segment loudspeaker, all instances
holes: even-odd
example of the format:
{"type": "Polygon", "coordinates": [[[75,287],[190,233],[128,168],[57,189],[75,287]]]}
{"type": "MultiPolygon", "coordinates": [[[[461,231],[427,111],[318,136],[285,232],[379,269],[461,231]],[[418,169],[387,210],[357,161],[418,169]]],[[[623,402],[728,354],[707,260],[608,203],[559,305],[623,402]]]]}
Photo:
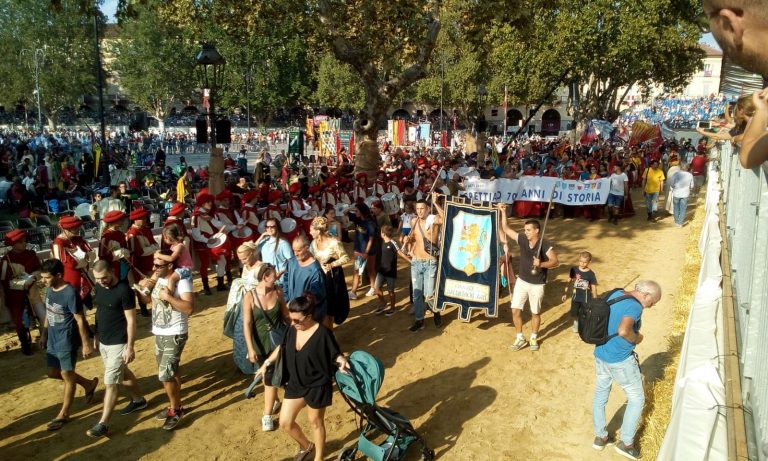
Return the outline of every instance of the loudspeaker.
{"type": "Polygon", "coordinates": [[[208,141],[208,132],[207,134],[208,127],[207,120],[198,118],[195,122],[196,132],[196,142],[199,144],[206,144],[208,141]]]}
{"type": "Polygon", "coordinates": [[[215,122],[215,135],[217,144],[231,144],[231,122],[227,119],[223,119],[215,122]]]}
{"type": "Polygon", "coordinates": [[[135,131],[145,131],[149,129],[149,120],[146,112],[138,112],[134,114],[134,119],[129,125],[129,129],[135,131]]]}

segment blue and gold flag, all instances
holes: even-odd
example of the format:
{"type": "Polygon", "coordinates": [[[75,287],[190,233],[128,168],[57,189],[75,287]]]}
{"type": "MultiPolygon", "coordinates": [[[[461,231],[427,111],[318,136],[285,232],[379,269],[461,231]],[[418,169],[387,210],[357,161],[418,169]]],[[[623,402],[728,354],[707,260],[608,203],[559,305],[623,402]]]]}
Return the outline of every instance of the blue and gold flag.
{"type": "Polygon", "coordinates": [[[489,207],[450,202],[446,204],[442,240],[443,251],[440,259],[436,284],[436,308],[442,311],[448,306],[457,306],[459,310],[459,319],[466,322],[470,320],[471,310],[476,309],[484,310],[487,317],[497,317],[497,307],[499,287],[498,258],[499,258],[497,216],[497,210],[489,207]]]}

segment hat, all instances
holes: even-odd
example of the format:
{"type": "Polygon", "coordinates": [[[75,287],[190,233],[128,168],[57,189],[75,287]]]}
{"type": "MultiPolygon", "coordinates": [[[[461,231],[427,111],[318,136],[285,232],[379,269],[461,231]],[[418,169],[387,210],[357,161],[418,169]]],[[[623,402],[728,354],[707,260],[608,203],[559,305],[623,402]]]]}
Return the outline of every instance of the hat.
{"type": "Polygon", "coordinates": [[[130,214],[130,220],[133,221],[145,218],[149,215],[149,211],[147,209],[141,208],[135,208],[130,214]]]}
{"type": "Polygon", "coordinates": [[[177,202],[171,207],[169,214],[170,215],[174,216],[183,214],[186,210],[186,204],[177,202]]]}
{"type": "Polygon", "coordinates": [[[366,173],[364,172],[360,172],[356,174],[355,177],[358,180],[364,179],[366,180],[368,179],[366,173]]]}
{"type": "Polygon", "coordinates": [[[248,202],[249,202],[258,196],[258,191],[256,190],[250,190],[243,195],[243,201],[247,203],[248,202]]]}
{"type": "Polygon", "coordinates": [[[273,202],[278,200],[282,198],[282,194],[280,191],[276,190],[272,190],[268,195],[268,202],[272,203],[273,202]]]}
{"type": "Polygon", "coordinates": [[[103,221],[106,223],[114,223],[119,221],[125,218],[126,216],[127,215],[123,212],[118,210],[113,210],[106,213],[107,214],[103,217],[103,221]]]}
{"type": "Polygon", "coordinates": [[[206,193],[202,194],[199,194],[196,199],[196,206],[201,206],[206,203],[211,202],[213,202],[215,199],[213,195],[206,193]]]}
{"type": "Polygon", "coordinates": [[[74,216],[65,216],[58,221],[59,228],[66,230],[70,230],[79,228],[82,224],[81,218],[74,216]]]}
{"type": "Polygon", "coordinates": [[[26,231],[19,229],[15,229],[5,234],[4,241],[5,245],[8,246],[12,245],[26,239],[27,235],[26,231]]]}
{"type": "Polygon", "coordinates": [[[232,196],[231,190],[225,189],[216,196],[216,200],[223,201],[230,199],[232,196]]]}
{"type": "Polygon", "coordinates": [[[294,194],[300,191],[301,189],[301,184],[297,182],[294,183],[289,186],[289,192],[292,194],[294,194]]]}

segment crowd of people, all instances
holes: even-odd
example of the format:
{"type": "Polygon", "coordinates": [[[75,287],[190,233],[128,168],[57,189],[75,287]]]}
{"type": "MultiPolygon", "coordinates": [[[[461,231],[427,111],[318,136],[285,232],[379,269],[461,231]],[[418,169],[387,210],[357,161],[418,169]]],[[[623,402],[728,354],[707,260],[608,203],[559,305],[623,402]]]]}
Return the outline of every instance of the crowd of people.
{"type": "MultiPolygon", "coordinates": [[[[263,431],[283,429],[301,446],[297,459],[322,459],[325,441],[324,410],[331,402],[333,372],[348,366],[333,332],[350,314],[350,301],[365,296],[378,298],[377,314],[390,317],[398,312],[395,294],[399,258],[410,266],[411,333],[424,329],[426,315],[431,315],[436,329],[443,325],[434,298],[445,198],[460,195],[466,177],[487,179],[544,176],[578,180],[609,178],[611,183],[607,206],[557,207],[554,215],[599,219],[606,215],[613,224],[632,213],[631,188],[643,188],[649,222],[657,219],[659,195],[668,192],[675,224],[683,227],[688,196],[705,182],[708,143],[673,142],[629,147],[599,140],[576,146],[566,139],[501,145],[502,139],[488,139],[488,155],[451,150],[381,146],[382,168],[371,176],[358,171],[346,156],[336,166],[313,156],[302,161],[261,152],[254,172],[235,163],[224,190],[211,194],[204,175],[182,164],[174,193],[167,196],[166,218],[157,241],[150,226],[150,211],[133,199],[130,189],[140,189],[146,185],[124,183],[93,199],[93,218],[102,225],[95,245],[82,237],[82,219],[66,215],[57,222],[60,233],[51,244],[51,259],[41,262],[27,247],[27,232],[18,229],[3,235],[7,251],[0,262],[0,279],[24,354],[33,354],[30,326],[37,318],[41,345],[46,351],[50,377],[64,381],[63,405],[47,429],[59,430],[69,421],[69,409],[78,385],[91,401],[100,379],[86,379],[75,372],[78,355],[86,357],[97,348],[104,362],[105,405],[99,421],[88,432],[89,437],[107,436],[121,383],[131,398],[120,412],[126,414],[148,407],[129,365],[135,358],[136,314],[151,318],[159,377],[169,404],[158,416],[167,431],[176,428],[185,413],[179,368],[196,302],[191,278],[198,271],[204,296],[212,294],[208,270],[215,272],[216,291],[228,292],[223,333],[232,338],[234,364],[253,380],[245,395],[251,397],[257,385],[264,386],[263,431]],[[305,405],[313,430],[311,441],[294,421],[305,405]],[[83,310],[96,305],[96,326],[88,326],[83,310]],[[352,286],[346,284],[344,266],[352,268],[352,286]],[[278,389],[286,389],[281,402],[278,389]]],[[[537,201],[498,205],[501,215],[526,218],[522,231],[501,220],[504,236],[518,244],[520,261],[511,301],[516,336],[511,349],[540,350],[538,332],[548,270],[559,267],[558,253],[552,242],[542,239],[540,220],[547,211],[537,201]],[[531,335],[525,338],[521,313],[527,303],[532,314],[531,335]]],[[[596,350],[598,385],[595,398],[595,449],[612,442],[600,417],[613,378],[632,395],[618,450],[636,454],[633,439],[642,405],[637,396],[637,379],[622,382],[616,377],[633,366],[632,347],[643,339],[639,332],[640,312],[660,300],[661,289],[655,282],[643,281],[617,301],[628,315],[610,321],[616,336],[596,350]]],[[[44,166],[55,153],[65,151],[58,137],[25,137],[3,132],[3,164],[8,174],[32,162],[44,166]]],[[[596,293],[597,279],[589,269],[591,255],[585,252],[570,273],[574,317],[596,293]]],[[[76,169],[65,174],[70,181],[84,172],[76,169]]],[[[741,114],[736,113],[733,135],[737,135],[741,114]]],[[[736,105],[736,111],[749,112],[749,107],[736,105]]],[[[59,189],[49,178],[46,188],[59,189]]]]}
{"type": "Polygon", "coordinates": [[[622,123],[631,125],[634,121],[639,120],[652,124],[666,123],[675,128],[682,129],[695,129],[697,121],[709,121],[723,116],[727,111],[727,107],[732,101],[721,94],[696,98],[674,97],[655,97],[650,105],[634,105],[622,113],[620,119],[622,123]],[[687,122],[694,122],[691,126],[683,126],[687,122]]]}

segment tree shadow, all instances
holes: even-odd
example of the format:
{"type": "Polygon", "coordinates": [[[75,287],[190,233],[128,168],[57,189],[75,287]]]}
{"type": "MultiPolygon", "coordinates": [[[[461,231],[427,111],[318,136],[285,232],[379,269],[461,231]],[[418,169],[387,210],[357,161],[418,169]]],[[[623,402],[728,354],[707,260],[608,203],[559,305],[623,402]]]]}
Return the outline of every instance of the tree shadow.
{"type": "MultiPolygon", "coordinates": [[[[386,402],[386,406],[400,413],[412,421],[428,415],[427,419],[415,426],[417,431],[436,452],[437,457],[444,455],[455,445],[463,429],[464,424],[474,418],[496,400],[497,391],[489,386],[472,386],[479,370],[490,364],[490,358],[484,357],[464,367],[454,367],[409,383],[399,388],[390,391],[378,400],[386,402]]],[[[409,450],[408,459],[418,459],[417,449],[409,450]]]]}

